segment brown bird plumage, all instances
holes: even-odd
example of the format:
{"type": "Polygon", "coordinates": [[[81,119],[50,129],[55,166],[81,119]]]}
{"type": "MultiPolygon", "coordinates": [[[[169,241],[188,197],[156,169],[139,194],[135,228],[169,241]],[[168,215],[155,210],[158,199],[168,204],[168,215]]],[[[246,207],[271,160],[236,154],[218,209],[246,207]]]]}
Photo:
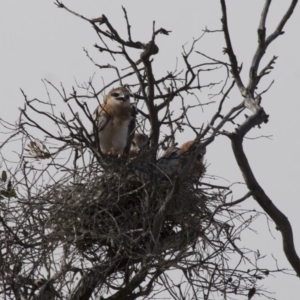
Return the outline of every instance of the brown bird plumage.
{"type": "Polygon", "coordinates": [[[131,94],[129,90],[123,87],[119,87],[110,91],[103,101],[103,103],[98,106],[93,115],[96,127],[94,131],[94,136],[98,135],[98,140],[100,144],[100,148],[103,154],[120,156],[124,154],[128,154],[134,134],[135,124],[135,119],[136,111],[134,106],[130,102],[130,98],[131,94]]]}
{"type": "MultiPolygon", "coordinates": [[[[169,176],[172,176],[181,172],[190,159],[192,154],[201,144],[200,142],[190,141],[184,143],[179,147],[171,147],[166,150],[161,157],[158,162],[158,166],[162,169],[163,172],[169,176]]],[[[188,173],[191,177],[195,177],[200,178],[204,173],[205,169],[203,159],[204,161],[204,156],[206,152],[206,148],[203,148],[197,156],[190,167],[188,173]]]]}
{"type": "Polygon", "coordinates": [[[135,157],[139,155],[146,150],[150,149],[149,148],[149,139],[147,135],[137,132],[135,132],[131,145],[131,146],[129,154],[130,157],[135,157]]]}
{"type": "MultiPolygon", "coordinates": [[[[186,142],[180,146],[180,165],[179,167],[181,171],[187,163],[190,159],[193,152],[199,147],[200,147],[201,143],[199,141],[198,143],[194,141],[189,141],[187,142],[186,142]]],[[[206,148],[203,148],[198,155],[197,155],[190,168],[188,174],[194,177],[201,177],[202,174],[203,176],[204,170],[204,156],[206,152],[206,148]]]]}

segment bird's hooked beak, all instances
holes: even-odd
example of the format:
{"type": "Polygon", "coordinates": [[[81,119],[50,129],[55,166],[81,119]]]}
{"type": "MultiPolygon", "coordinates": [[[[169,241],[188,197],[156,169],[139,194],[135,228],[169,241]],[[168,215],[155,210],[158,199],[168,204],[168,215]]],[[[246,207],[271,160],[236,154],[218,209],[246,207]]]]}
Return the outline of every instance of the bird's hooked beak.
{"type": "Polygon", "coordinates": [[[130,96],[126,94],[120,93],[115,99],[123,102],[128,101],[130,100],[130,96]]]}

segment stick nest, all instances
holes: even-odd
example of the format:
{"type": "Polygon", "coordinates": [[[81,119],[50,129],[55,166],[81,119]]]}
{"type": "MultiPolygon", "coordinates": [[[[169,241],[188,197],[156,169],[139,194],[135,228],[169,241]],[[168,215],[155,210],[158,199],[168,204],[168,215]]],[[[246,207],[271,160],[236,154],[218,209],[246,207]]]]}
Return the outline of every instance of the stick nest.
{"type": "Polygon", "coordinates": [[[171,180],[151,170],[151,165],[144,162],[135,164],[114,160],[110,166],[101,172],[85,172],[73,183],[57,185],[54,192],[48,195],[48,200],[51,204],[50,209],[50,216],[47,222],[48,226],[51,230],[51,236],[64,243],[72,243],[79,251],[90,254],[100,249],[105,250],[107,255],[114,255],[118,253],[126,254],[131,256],[135,253],[146,252],[154,238],[153,233],[155,226],[159,226],[159,235],[155,242],[161,252],[193,244],[199,235],[199,230],[207,224],[211,213],[208,207],[210,202],[216,200],[214,196],[206,195],[193,180],[185,180],[174,192],[174,186],[171,180]]]}

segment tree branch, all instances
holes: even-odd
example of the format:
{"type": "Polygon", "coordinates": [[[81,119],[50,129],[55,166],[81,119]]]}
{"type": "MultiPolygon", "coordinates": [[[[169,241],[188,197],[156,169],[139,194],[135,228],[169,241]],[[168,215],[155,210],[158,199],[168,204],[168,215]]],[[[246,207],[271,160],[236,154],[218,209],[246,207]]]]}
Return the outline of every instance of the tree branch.
{"type": "Polygon", "coordinates": [[[245,88],[240,77],[238,64],[237,61],[232,45],[229,32],[227,17],[227,13],[225,0],[220,0],[222,9],[222,17],[221,21],[223,26],[223,30],[226,44],[226,48],[224,51],[228,56],[231,63],[231,71],[234,78],[239,89],[242,94],[245,92],[245,88]]]}
{"type": "MultiPolygon", "coordinates": [[[[300,260],[296,252],[293,237],[293,233],[292,228],[288,219],[273,203],[269,197],[266,194],[260,185],[257,181],[253,173],[243,149],[242,143],[243,139],[243,134],[247,131],[241,131],[241,135],[235,133],[230,135],[230,138],[232,143],[232,147],[235,157],[243,176],[248,189],[252,192],[252,196],[275,223],[277,229],[281,232],[283,241],[283,249],[286,256],[291,265],[297,274],[298,277],[300,277],[300,260]]],[[[252,121],[248,120],[249,124],[251,122],[253,127],[256,123],[255,120],[252,121]]]]}

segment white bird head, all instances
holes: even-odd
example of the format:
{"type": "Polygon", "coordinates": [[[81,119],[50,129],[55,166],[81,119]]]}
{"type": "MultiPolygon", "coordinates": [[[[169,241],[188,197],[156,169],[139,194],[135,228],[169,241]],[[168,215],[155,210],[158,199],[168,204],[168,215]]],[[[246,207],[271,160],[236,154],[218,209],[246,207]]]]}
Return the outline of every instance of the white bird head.
{"type": "Polygon", "coordinates": [[[124,87],[119,87],[114,89],[113,89],[109,92],[104,101],[105,103],[116,106],[130,106],[130,102],[131,92],[127,89],[124,87]]]}

